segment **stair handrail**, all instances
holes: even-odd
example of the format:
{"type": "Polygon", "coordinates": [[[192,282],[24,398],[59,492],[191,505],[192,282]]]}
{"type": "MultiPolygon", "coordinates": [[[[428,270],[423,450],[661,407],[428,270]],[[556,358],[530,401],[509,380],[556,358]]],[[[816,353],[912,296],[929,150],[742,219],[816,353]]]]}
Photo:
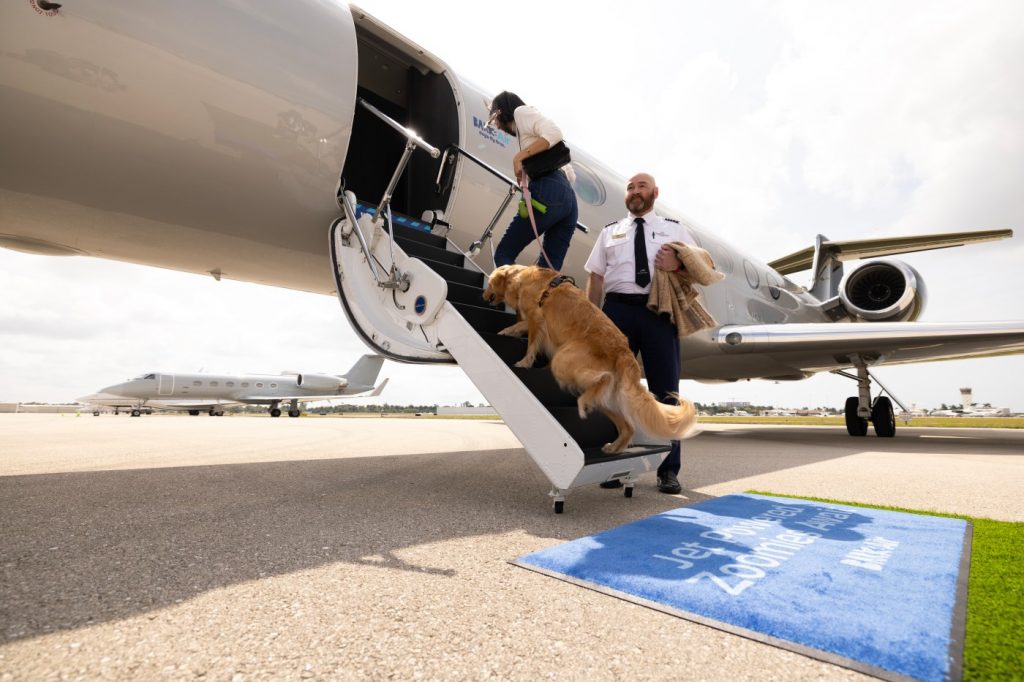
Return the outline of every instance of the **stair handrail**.
{"type": "MultiPolygon", "coordinates": [[[[433,158],[440,157],[440,150],[427,142],[415,132],[399,123],[362,98],[357,98],[359,104],[406,138],[406,143],[401,157],[395,169],[373,217],[372,222],[384,222],[390,235],[394,233],[390,204],[393,194],[413,152],[418,147],[424,150],[433,158]]],[[[395,265],[394,240],[389,238],[388,242],[392,266],[388,279],[383,282],[377,277],[378,286],[406,291],[410,285],[407,277],[399,273],[395,265]]],[[[360,232],[360,243],[366,243],[360,232]]],[[[372,258],[368,250],[368,258],[372,258]]]]}
{"type": "MultiPolygon", "coordinates": [[[[441,192],[441,179],[451,158],[455,159],[458,155],[462,155],[506,184],[509,188],[508,193],[480,237],[472,243],[467,253],[471,257],[477,255],[481,249],[483,244],[489,240],[498,221],[517,192],[522,192],[519,184],[490,165],[456,144],[450,144],[445,148],[435,183],[436,192],[441,192]]],[[[589,228],[577,220],[576,229],[589,234],[589,228]]]]}

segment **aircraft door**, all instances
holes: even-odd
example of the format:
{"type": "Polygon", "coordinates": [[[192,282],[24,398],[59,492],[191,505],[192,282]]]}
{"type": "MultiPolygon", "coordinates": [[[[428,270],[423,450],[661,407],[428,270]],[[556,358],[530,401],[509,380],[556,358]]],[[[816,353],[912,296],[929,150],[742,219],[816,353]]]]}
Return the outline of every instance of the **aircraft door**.
{"type": "Polygon", "coordinates": [[[158,395],[171,395],[174,390],[174,376],[170,375],[158,374],[158,395]]]}

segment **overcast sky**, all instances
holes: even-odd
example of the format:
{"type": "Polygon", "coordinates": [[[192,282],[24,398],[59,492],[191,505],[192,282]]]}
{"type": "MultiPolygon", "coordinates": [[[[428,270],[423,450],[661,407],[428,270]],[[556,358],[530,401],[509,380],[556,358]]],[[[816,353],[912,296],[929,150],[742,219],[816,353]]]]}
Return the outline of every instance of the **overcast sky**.
{"type": "MultiPolygon", "coordinates": [[[[365,0],[359,6],[427,48],[458,72],[491,91],[512,90],[559,122],[569,141],[627,175],[643,169],[656,175],[663,199],[695,221],[768,260],[812,244],[819,232],[834,240],[974,229],[1013,228],[1018,236],[1000,243],[904,256],[926,279],[930,298],[923,320],[1024,320],[1024,2],[1001,2],[612,2],[476,4],[365,0]]],[[[66,401],[146,371],[343,372],[366,349],[352,332],[336,299],[108,261],[33,256],[0,250],[0,401],[66,401]]],[[[877,374],[901,400],[927,407],[959,402],[959,386],[972,386],[976,400],[1024,412],[1024,356],[879,368],[877,374]]],[[[713,386],[684,382],[682,394],[699,401],[743,400],[794,407],[843,404],[855,384],[828,374],[797,383],[746,382],[713,386]]],[[[381,399],[402,405],[484,401],[459,369],[400,365],[388,361],[381,374],[392,379],[381,399]]],[[[806,285],[807,272],[791,277],[806,285]]]]}

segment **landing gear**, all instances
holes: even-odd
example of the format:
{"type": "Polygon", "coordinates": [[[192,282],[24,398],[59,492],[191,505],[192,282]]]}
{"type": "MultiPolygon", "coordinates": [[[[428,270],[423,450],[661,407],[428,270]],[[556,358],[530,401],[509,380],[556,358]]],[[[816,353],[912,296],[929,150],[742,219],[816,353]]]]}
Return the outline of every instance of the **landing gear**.
{"type": "Polygon", "coordinates": [[[291,418],[296,418],[300,416],[301,412],[298,410],[289,410],[288,415],[291,418]]]}
{"type": "Polygon", "coordinates": [[[100,414],[101,413],[97,410],[93,411],[93,416],[94,416],[98,417],[100,414]]]}
{"type": "Polygon", "coordinates": [[[867,431],[867,420],[858,415],[859,398],[855,396],[847,398],[845,406],[845,421],[848,434],[855,437],[862,437],[866,435],[867,431]]]}
{"type": "Polygon", "coordinates": [[[197,416],[201,413],[200,412],[199,410],[188,410],[188,414],[191,416],[197,416]]]}
{"type": "MultiPolygon", "coordinates": [[[[849,436],[860,437],[866,436],[868,421],[872,423],[877,437],[889,438],[894,437],[896,430],[896,422],[892,401],[900,402],[894,397],[879,396],[872,402],[870,394],[870,386],[872,378],[887,393],[892,394],[877,378],[870,375],[864,362],[856,358],[856,376],[838,369],[832,372],[856,380],[858,385],[858,395],[847,398],[844,411],[846,428],[849,436]]],[[[906,408],[901,404],[906,415],[906,408]]]]}
{"type": "Polygon", "coordinates": [[[276,418],[280,417],[281,413],[280,409],[275,407],[270,410],[270,416],[274,418],[276,418]]]}
{"type": "Polygon", "coordinates": [[[141,411],[138,409],[134,409],[132,410],[131,411],[131,417],[137,417],[141,416],[141,411]]]}
{"type": "Polygon", "coordinates": [[[291,418],[295,418],[299,417],[301,413],[298,406],[298,399],[294,399],[290,401],[290,408],[287,415],[291,418]]]}
{"type": "MultiPolygon", "coordinates": [[[[210,408],[208,413],[211,417],[216,416],[223,416],[224,414],[223,410],[219,410],[215,408],[210,408]]],[[[198,411],[195,413],[198,414],[198,411]]]]}
{"type": "Polygon", "coordinates": [[[894,437],[896,428],[895,417],[892,403],[888,397],[880,397],[876,399],[872,409],[872,415],[871,420],[877,437],[894,437]]]}

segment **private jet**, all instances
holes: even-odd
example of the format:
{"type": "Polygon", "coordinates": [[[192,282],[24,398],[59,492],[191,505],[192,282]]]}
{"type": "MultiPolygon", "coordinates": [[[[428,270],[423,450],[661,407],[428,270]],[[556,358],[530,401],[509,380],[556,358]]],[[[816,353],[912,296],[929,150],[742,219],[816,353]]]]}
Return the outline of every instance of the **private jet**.
{"type": "MultiPolygon", "coordinates": [[[[519,340],[495,334],[514,320],[510,312],[487,307],[479,294],[493,265],[494,227],[506,224],[518,202],[518,187],[507,173],[517,146],[512,137],[487,125],[491,96],[423,48],[359,8],[341,2],[185,0],[175,3],[28,0],[3,4],[4,50],[0,60],[0,128],[4,151],[0,169],[0,246],[38,254],[94,256],[336,296],[354,330],[374,353],[405,363],[459,365],[503,418],[550,480],[557,513],[568,489],[598,481],[623,479],[627,496],[637,475],[655,469],[667,448],[655,442],[609,456],[599,447],[615,437],[612,425],[600,414],[581,420],[572,397],[561,392],[547,369],[511,367],[523,354],[519,340]]],[[[684,224],[728,279],[703,291],[704,302],[718,326],[683,339],[681,378],[708,382],[801,380],[819,372],[835,372],[857,383],[844,407],[849,435],[892,437],[896,429],[891,393],[870,372],[878,365],[1000,355],[1024,352],[1024,322],[919,322],[927,300],[924,280],[913,266],[892,256],[1012,237],[1008,229],[848,240],[817,239],[803,250],[764,262],[659,201],[659,212],[684,224]],[[810,286],[797,285],[788,276],[809,271],[810,286]]],[[[631,168],[614,171],[569,140],[581,221],[562,272],[585,282],[583,265],[602,226],[621,218],[624,174],[646,165],[642,150],[631,168]]],[[[519,258],[524,263],[536,255],[535,246],[519,258]]]]}
{"type": "MultiPolygon", "coordinates": [[[[233,375],[146,373],[126,382],[106,387],[97,393],[79,398],[78,402],[96,406],[114,407],[116,414],[125,408],[134,418],[154,410],[185,411],[194,417],[205,411],[211,416],[223,416],[225,407],[244,405],[267,405],[271,417],[281,417],[280,403],[289,403],[288,417],[301,416],[300,405],[307,402],[326,401],[346,397],[374,397],[380,395],[388,380],[374,386],[384,359],[378,355],[363,355],[347,373],[339,375],[292,373],[277,375],[233,375]]],[[[98,417],[99,409],[92,413],[98,417]]]]}

